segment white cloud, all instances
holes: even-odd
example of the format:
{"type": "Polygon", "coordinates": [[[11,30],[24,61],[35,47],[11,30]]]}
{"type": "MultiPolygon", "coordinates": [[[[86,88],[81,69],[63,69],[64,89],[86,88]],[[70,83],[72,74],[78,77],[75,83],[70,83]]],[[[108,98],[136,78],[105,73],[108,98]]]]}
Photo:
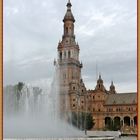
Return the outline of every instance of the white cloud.
{"type": "MultiPolygon", "coordinates": [[[[82,71],[86,86],[90,88],[94,88],[96,82],[95,65],[96,61],[100,62],[100,70],[104,75],[105,79],[110,82],[111,77],[115,77],[116,84],[118,84],[119,91],[130,90],[136,90],[136,20],[136,0],[91,0],[84,1],[78,0],[71,0],[72,4],[72,10],[76,20],[75,27],[76,40],[79,42],[80,48],[80,59],[83,61],[84,67],[82,71]],[[128,88],[123,88],[123,85],[126,85],[129,84],[128,88]]],[[[37,81],[40,79],[50,79],[53,75],[53,61],[57,56],[57,44],[63,33],[63,25],[62,20],[66,10],[66,1],[60,0],[12,0],[5,0],[4,3],[4,80],[5,84],[15,83],[19,81],[37,81]]]]}

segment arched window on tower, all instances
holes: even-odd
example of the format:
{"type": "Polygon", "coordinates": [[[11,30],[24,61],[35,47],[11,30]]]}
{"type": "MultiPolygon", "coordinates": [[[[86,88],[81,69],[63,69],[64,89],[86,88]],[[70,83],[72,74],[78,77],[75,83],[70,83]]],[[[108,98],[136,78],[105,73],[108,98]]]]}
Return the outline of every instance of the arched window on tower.
{"type": "Polygon", "coordinates": [[[64,58],[66,58],[66,50],[64,53],[64,58]]]}
{"type": "Polygon", "coordinates": [[[71,54],[69,50],[68,52],[68,58],[72,57],[71,56],[71,54]]]}
{"type": "Polygon", "coordinates": [[[60,52],[59,56],[60,54],[60,60],[62,60],[62,52],[60,52]]]}
{"type": "Polygon", "coordinates": [[[73,28],[69,27],[69,32],[72,33],[72,29],[73,28]]]}
{"type": "Polygon", "coordinates": [[[68,27],[66,27],[66,34],[68,34],[68,27]]]}

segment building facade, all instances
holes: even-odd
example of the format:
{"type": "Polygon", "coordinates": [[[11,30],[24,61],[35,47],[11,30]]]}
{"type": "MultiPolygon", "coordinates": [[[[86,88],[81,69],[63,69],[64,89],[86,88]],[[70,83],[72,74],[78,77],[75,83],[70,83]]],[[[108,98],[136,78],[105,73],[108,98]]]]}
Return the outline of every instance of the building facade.
{"type": "Polygon", "coordinates": [[[129,133],[137,133],[137,95],[135,92],[129,93],[117,93],[114,85],[112,81],[111,83],[109,91],[108,89],[107,91],[103,83],[101,76],[100,75],[98,81],[97,79],[97,84],[94,90],[88,90],[87,93],[87,111],[92,113],[95,124],[93,128],[95,130],[104,130],[108,129],[113,130],[121,130],[122,132],[129,133]]]}
{"type": "Polygon", "coordinates": [[[91,90],[87,90],[82,78],[81,74],[81,70],[83,66],[79,59],[79,54],[80,48],[78,44],[75,39],[74,26],[75,20],[71,10],[71,4],[70,0],[69,0],[67,4],[67,10],[63,20],[64,25],[63,28],[63,33],[62,40],[58,44],[57,51],[58,49],[58,60],[53,62],[57,68],[58,77],[59,93],[60,110],[62,117],[69,118],[69,112],[88,112],[93,115],[93,119],[95,124],[93,128],[95,130],[99,130],[108,129],[116,124],[115,129],[127,130],[131,131],[136,132],[137,116],[136,112],[137,108],[137,104],[136,93],[122,93],[120,94],[115,91],[115,87],[112,81],[109,91],[105,89],[101,75],[99,75],[95,89],[91,90]]]}
{"type": "Polygon", "coordinates": [[[62,111],[64,112],[60,114],[62,115],[63,113],[64,117],[67,117],[70,111],[75,111],[75,107],[79,104],[79,100],[83,102],[84,101],[84,97],[86,93],[86,89],[82,79],[81,73],[82,63],[80,63],[79,58],[79,47],[78,43],[76,43],[74,31],[74,24],[75,20],[71,10],[71,6],[70,0],[67,4],[67,10],[63,20],[64,25],[63,29],[62,42],[61,40],[58,44],[58,56],[57,63],[55,60],[55,65],[57,68],[57,72],[59,76],[59,82],[58,80],[59,87],[59,91],[60,97],[59,95],[60,101],[60,112],[62,111]]]}

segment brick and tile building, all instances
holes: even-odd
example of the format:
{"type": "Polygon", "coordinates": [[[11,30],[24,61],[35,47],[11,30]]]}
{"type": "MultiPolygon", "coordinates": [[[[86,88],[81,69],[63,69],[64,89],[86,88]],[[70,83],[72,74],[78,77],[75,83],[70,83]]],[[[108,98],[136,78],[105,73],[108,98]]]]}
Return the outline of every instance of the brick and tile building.
{"type": "Polygon", "coordinates": [[[114,124],[117,122],[119,129],[130,129],[130,131],[136,131],[137,119],[137,98],[136,93],[117,93],[115,89],[115,85],[111,81],[110,89],[106,91],[101,75],[99,75],[95,89],[91,90],[87,90],[82,78],[81,71],[83,65],[80,61],[79,58],[79,54],[80,48],[78,44],[75,39],[74,28],[74,24],[75,20],[71,10],[71,5],[72,7],[70,0],[69,0],[67,4],[67,10],[63,20],[64,26],[64,30],[63,34],[62,39],[58,44],[58,59],[54,63],[57,68],[57,72],[59,77],[59,82],[58,80],[60,99],[60,105],[61,115],[67,117],[65,116],[69,116],[69,111],[76,112],[89,112],[93,114],[93,118],[95,124],[93,128],[95,130],[102,130],[108,127],[109,125],[114,124]]]}

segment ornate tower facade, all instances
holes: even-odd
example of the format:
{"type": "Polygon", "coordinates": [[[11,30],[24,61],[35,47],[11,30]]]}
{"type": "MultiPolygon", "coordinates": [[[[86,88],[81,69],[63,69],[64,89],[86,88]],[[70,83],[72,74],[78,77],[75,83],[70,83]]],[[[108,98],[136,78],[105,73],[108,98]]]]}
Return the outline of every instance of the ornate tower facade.
{"type": "MultiPolygon", "coordinates": [[[[86,90],[85,86],[81,77],[81,73],[82,63],[80,63],[79,58],[79,47],[78,43],[76,43],[75,39],[74,28],[74,24],[75,20],[71,10],[71,5],[72,7],[70,0],[69,0],[66,6],[67,6],[67,10],[63,20],[64,25],[63,28],[64,31],[62,37],[62,42],[61,40],[58,44],[58,57],[57,62],[59,77],[59,87],[60,101],[60,105],[61,111],[68,113],[70,111],[74,111],[78,109],[78,104],[82,103],[80,102],[84,103],[84,97],[86,90]],[[83,95],[83,98],[80,97],[82,97],[83,95]]],[[[84,104],[83,107],[81,108],[84,108],[84,104]]]]}
{"type": "MultiPolygon", "coordinates": [[[[69,0],[67,4],[67,10],[63,20],[64,25],[63,30],[62,40],[58,44],[57,50],[58,52],[58,56],[57,61],[54,61],[54,65],[56,66],[56,73],[55,78],[53,82],[52,89],[54,93],[58,93],[58,98],[54,98],[54,112],[58,107],[60,110],[60,117],[66,120],[71,121],[72,112],[75,112],[78,117],[81,112],[91,113],[93,116],[94,124],[93,129],[98,130],[107,129],[110,124],[115,124],[115,121],[117,121],[117,124],[120,124],[120,128],[125,130],[125,126],[132,128],[136,133],[137,118],[136,111],[137,107],[136,98],[136,93],[128,93],[118,94],[112,81],[111,85],[109,90],[106,90],[103,79],[100,74],[96,85],[93,90],[86,90],[81,74],[82,64],[79,60],[79,51],[80,51],[78,43],[77,44],[75,40],[74,27],[75,19],[72,13],[71,8],[72,6],[70,0],[69,0]]],[[[78,128],[79,124],[77,123],[78,128]]],[[[127,131],[128,133],[128,128],[127,131]]]]}

